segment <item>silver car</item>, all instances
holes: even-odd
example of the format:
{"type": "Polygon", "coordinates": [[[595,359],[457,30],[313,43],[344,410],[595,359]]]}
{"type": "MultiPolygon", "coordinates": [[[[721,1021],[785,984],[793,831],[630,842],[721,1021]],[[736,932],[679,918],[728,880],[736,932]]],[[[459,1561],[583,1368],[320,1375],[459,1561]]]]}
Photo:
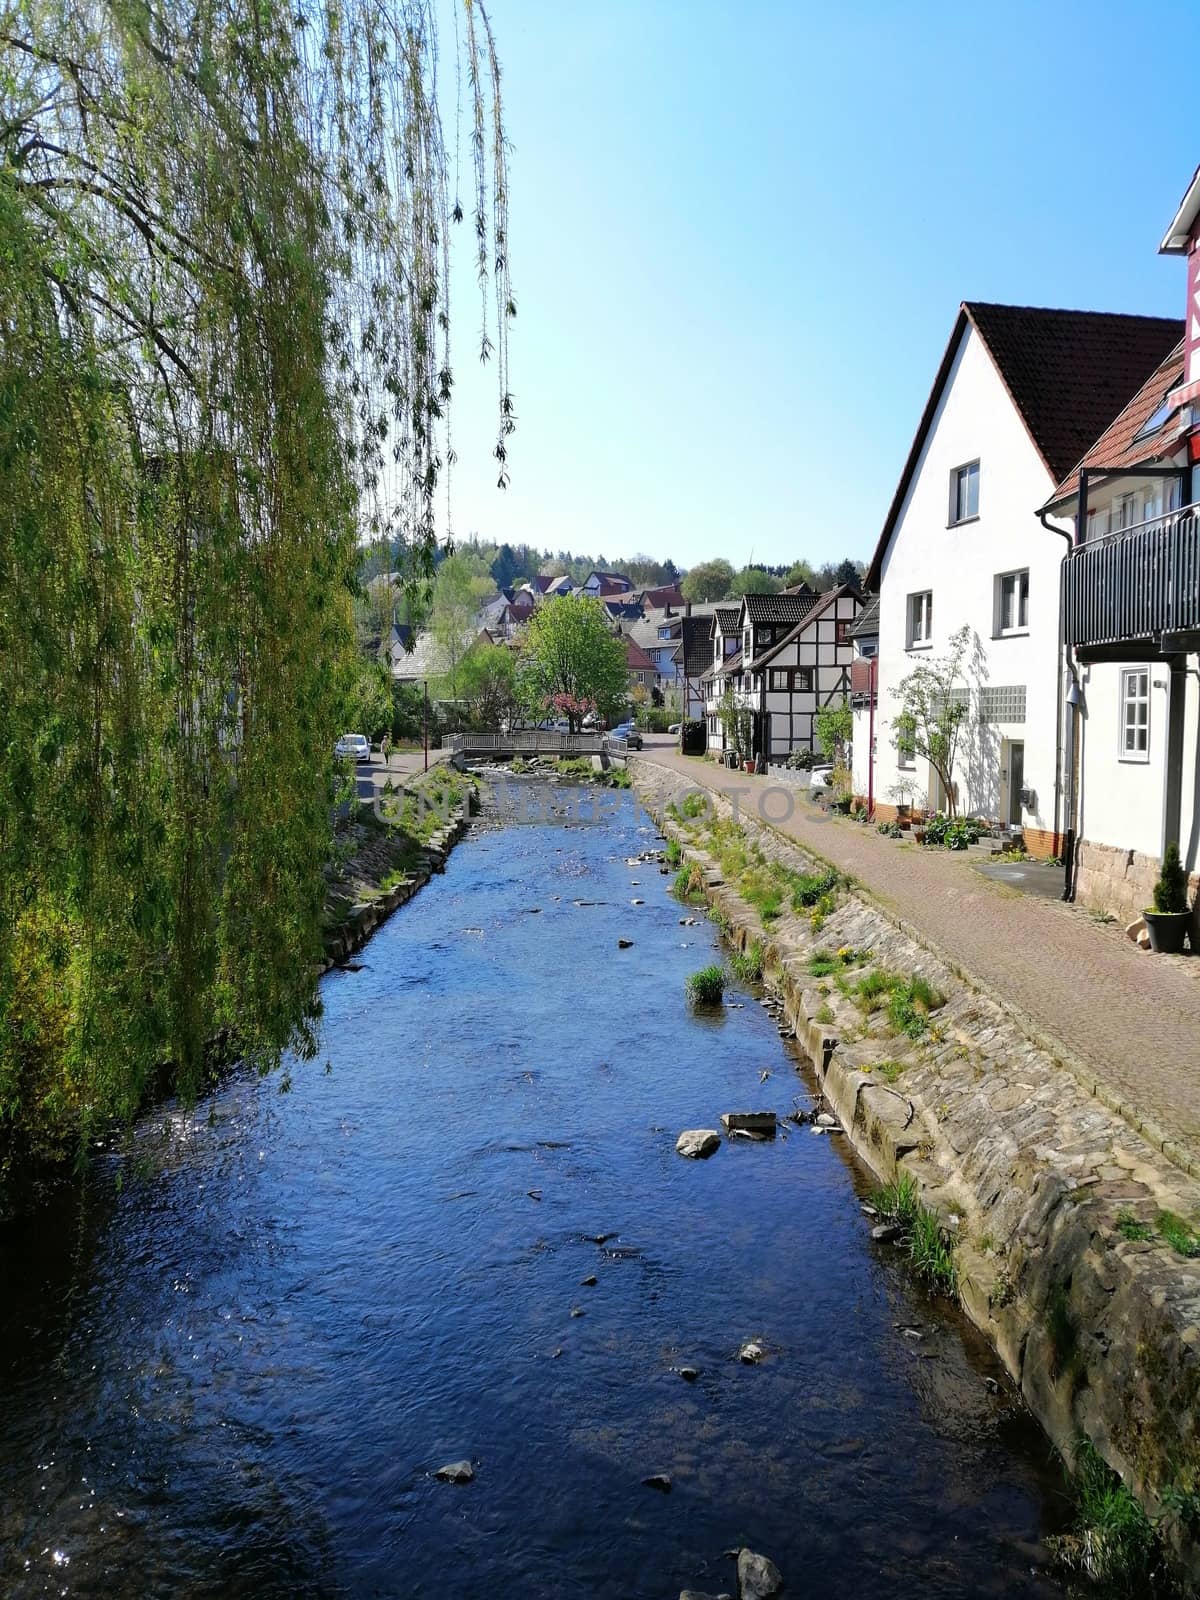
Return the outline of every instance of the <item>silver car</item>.
{"type": "Polygon", "coordinates": [[[357,733],[345,733],[338,740],[335,747],[335,756],[339,758],[352,759],[357,763],[371,760],[371,748],[369,740],[364,735],[357,733]]]}

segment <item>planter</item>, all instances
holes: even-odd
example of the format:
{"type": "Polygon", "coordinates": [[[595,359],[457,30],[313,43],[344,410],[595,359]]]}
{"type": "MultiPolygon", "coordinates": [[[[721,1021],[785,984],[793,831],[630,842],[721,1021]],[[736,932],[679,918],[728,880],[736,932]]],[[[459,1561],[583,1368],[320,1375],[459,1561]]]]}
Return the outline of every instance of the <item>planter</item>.
{"type": "Polygon", "coordinates": [[[1182,953],[1191,918],[1191,912],[1158,912],[1146,909],[1143,913],[1149,937],[1151,950],[1157,953],[1182,953]]]}
{"type": "Polygon", "coordinates": [[[913,839],[918,844],[923,845],[925,841],[925,828],[917,826],[913,830],[913,839]]]}
{"type": "Polygon", "coordinates": [[[744,772],[751,774],[755,773],[756,763],[752,760],[748,760],[743,763],[744,772]]]}

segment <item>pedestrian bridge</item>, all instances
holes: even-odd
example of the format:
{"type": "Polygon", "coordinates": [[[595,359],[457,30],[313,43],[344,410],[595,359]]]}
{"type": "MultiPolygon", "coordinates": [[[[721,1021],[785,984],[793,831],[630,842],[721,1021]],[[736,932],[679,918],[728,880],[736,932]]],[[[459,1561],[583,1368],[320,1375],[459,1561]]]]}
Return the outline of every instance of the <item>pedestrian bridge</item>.
{"type": "Polygon", "coordinates": [[[563,755],[581,755],[604,754],[623,756],[627,753],[627,741],[599,732],[589,732],[574,734],[537,730],[507,733],[455,733],[444,736],[443,746],[451,752],[466,756],[487,755],[495,757],[536,754],[563,755]]]}

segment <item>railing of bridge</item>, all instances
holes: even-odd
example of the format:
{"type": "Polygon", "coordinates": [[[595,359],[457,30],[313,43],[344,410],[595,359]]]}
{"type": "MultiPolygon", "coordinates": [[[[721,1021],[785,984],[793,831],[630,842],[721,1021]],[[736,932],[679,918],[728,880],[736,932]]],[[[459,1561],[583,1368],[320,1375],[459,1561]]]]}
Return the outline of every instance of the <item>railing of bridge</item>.
{"type": "Polygon", "coordinates": [[[627,749],[626,741],[600,732],[572,734],[541,730],[523,730],[510,733],[452,733],[444,737],[444,746],[452,751],[475,754],[542,754],[583,755],[604,753],[625,754],[627,749]]]}

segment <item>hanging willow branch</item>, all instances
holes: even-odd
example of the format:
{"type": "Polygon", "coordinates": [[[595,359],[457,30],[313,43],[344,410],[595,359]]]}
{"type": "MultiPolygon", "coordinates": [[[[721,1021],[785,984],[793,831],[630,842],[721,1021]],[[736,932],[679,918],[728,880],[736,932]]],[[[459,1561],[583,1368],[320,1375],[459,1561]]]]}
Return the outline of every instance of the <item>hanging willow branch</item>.
{"type": "MultiPolygon", "coordinates": [[[[406,548],[411,572],[432,571],[435,494],[448,457],[450,232],[455,214],[437,94],[439,56],[433,0],[0,0],[0,660],[0,1155],[89,1115],[132,1110],[163,1061],[194,1091],[214,1028],[226,1028],[264,1065],[292,1045],[313,1049],[335,711],[353,648],[349,606],[360,539],[366,534],[406,548]]],[[[480,0],[460,0],[475,163],[474,244],[499,380],[498,460],[511,427],[506,151],[493,32],[480,0]]]]}

